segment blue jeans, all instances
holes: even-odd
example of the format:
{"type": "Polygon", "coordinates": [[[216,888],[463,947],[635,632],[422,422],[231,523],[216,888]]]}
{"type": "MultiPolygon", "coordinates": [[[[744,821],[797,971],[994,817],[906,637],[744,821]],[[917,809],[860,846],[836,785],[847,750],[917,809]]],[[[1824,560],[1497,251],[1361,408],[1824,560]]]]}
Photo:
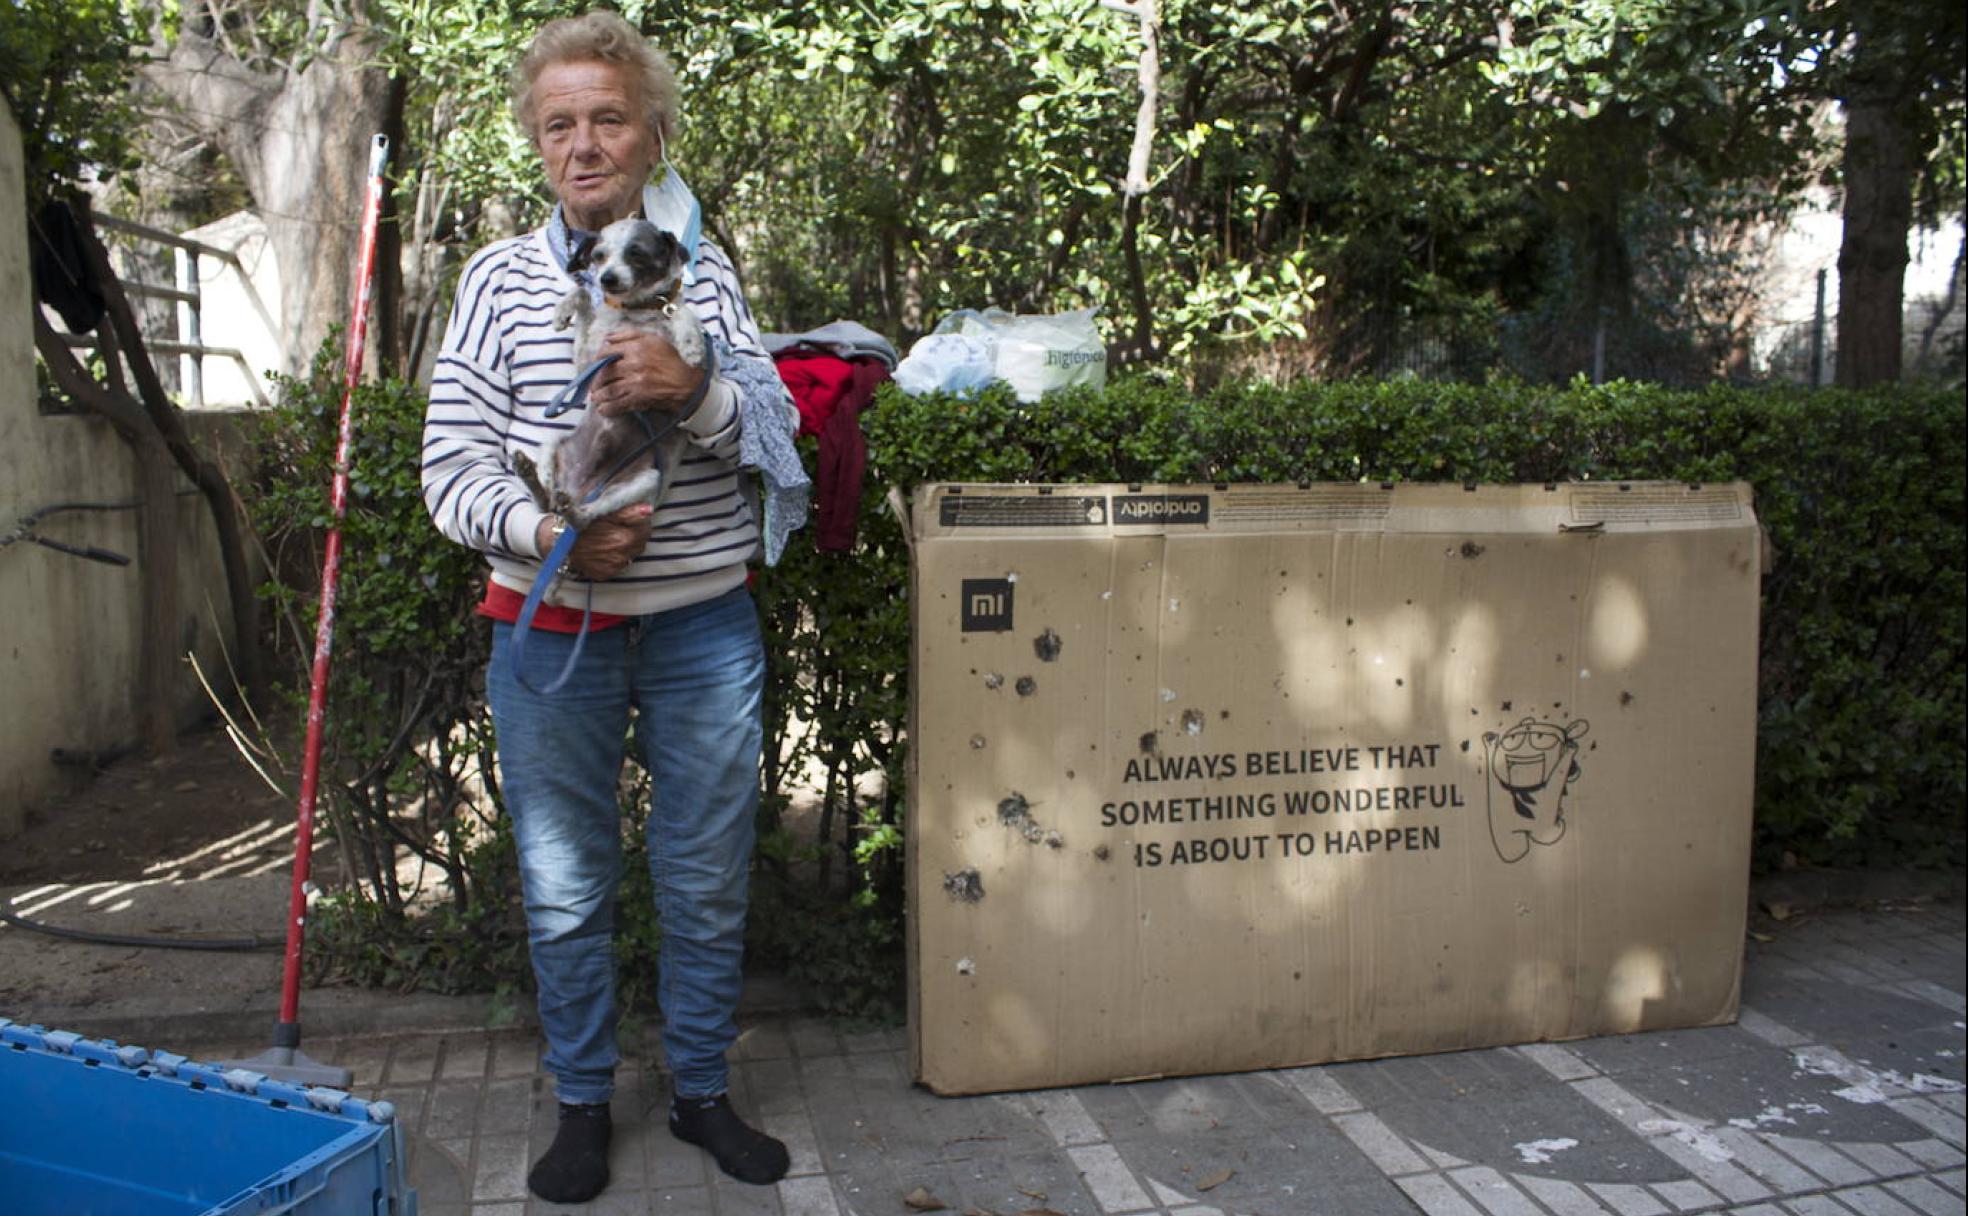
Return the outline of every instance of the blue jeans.
{"type": "MultiPolygon", "coordinates": [[[[764,655],[756,611],[743,588],[710,600],[590,633],[574,676],[556,694],[536,695],[517,681],[511,662],[512,625],[496,621],[488,679],[505,799],[515,832],[541,1023],[548,1045],[544,1062],[564,1103],[607,1102],[618,1060],[612,932],[615,894],[622,865],[617,787],[633,707],[638,757],[653,780],[646,834],[661,936],[658,991],[665,1049],[678,1096],[705,1097],[725,1091],[742,977],[743,937],[760,781],[764,655]]],[[[573,636],[534,629],[523,652],[529,681],[539,689],[553,682],[574,643],[573,636]]]]}

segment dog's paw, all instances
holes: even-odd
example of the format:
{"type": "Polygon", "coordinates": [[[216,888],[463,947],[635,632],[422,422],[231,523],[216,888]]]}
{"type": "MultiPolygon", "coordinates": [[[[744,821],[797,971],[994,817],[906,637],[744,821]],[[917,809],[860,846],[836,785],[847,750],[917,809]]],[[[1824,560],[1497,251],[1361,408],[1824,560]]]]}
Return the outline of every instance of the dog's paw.
{"type": "Polygon", "coordinates": [[[514,470],[533,498],[536,505],[545,510],[548,506],[549,495],[540,476],[538,466],[530,455],[523,451],[513,453],[512,462],[514,470]]]}
{"type": "Polygon", "coordinates": [[[592,306],[585,289],[577,288],[563,297],[556,309],[553,318],[553,328],[558,331],[566,330],[578,319],[584,319],[591,314],[592,306]]]}
{"type": "Polygon", "coordinates": [[[693,368],[705,367],[707,357],[705,332],[693,316],[687,320],[680,318],[670,327],[669,340],[682,361],[693,368]]]}

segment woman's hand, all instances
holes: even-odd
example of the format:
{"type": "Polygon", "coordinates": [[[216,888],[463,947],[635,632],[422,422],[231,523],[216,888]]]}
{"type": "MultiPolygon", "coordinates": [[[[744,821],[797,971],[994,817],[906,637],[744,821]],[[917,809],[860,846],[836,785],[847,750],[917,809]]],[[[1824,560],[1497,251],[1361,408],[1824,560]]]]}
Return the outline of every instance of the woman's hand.
{"type": "Polygon", "coordinates": [[[706,371],[686,364],[666,339],[647,332],[616,330],[603,339],[600,355],[618,354],[623,357],[600,373],[588,397],[599,414],[611,417],[638,410],[677,413],[689,403],[706,377],[706,371]]]}
{"type": "MultiPolygon", "coordinates": [[[[616,576],[644,549],[652,528],[653,507],[646,503],[636,503],[594,521],[578,535],[567,559],[568,566],[581,576],[592,581],[605,581],[616,576]]],[[[555,518],[550,516],[541,523],[536,540],[543,554],[550,549],[555,518]]]]}

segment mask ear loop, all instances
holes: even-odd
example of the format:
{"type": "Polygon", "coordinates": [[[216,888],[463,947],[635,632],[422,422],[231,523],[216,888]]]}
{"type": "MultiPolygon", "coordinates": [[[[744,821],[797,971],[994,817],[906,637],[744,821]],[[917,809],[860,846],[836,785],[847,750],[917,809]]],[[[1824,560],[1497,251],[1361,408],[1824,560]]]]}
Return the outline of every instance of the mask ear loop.
{"type": "MultiPolygon", "coordinates": [[[[668,163],[666,143],[660,121],[656,124],[659,156],[657,167],[664,169],[666,173],[672,171],[668,163]]],[[[638,205],[638,215],[644,219],[650,219],[650,208],[646,200],[646,192],[651,188],[650,183],[645,182],[643,199],[638,205]]]]}

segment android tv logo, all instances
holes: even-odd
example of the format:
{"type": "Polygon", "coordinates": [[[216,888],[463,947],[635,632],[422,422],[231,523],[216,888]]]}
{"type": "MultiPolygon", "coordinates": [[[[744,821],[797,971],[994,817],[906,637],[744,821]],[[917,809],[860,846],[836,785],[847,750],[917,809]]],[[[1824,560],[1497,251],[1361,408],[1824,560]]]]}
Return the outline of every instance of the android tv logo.
{"type": "Polygon", "coordinates": [[[1486,784],[1490,829],[1497,854],[1506,863],[1518,862],[1530,852],[1532,844],[1548,846],[1558,843],[1566,831],[1564,796],[1581,773],[1578,761],[1578,741],[1588,733],[1589,724],[1581,719],[1562,725],[1526,717],[1502,733],[1484,733],[1490,778],[1486,784]]]}

